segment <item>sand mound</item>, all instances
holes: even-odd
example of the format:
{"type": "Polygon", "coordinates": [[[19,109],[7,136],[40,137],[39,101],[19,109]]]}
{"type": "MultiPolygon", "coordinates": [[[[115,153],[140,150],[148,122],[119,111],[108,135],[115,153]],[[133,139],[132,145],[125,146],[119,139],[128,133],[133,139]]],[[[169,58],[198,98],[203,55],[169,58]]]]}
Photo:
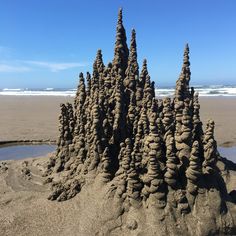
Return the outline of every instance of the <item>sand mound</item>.
{"type": "MultiPolygon", "coordinates": [[[[46,199],[50,192],[49,185],[44,183],[47,178],[42,176],[47,161],[50,157],[42,157],[42,158],[2,162],[0,169],[0,235],[7,235],[11,236],[16,235],[82,235],[86,236],[93,235],[178,235],[184,232],[184,235],[219,235],[219,232],[227,232],[232,235],[235,229],[233,225],[236,220],[236,207],[232,202],[226,201],[224,206],[219,200],[217,190],[208,191],[204,190],[196,197],[194,209],[187,215],[181,213],[180,208],[176,207],[175,199],[179,196],[175,193],[173,197],[169,196],[169,202],[164,209],[157,208],[156,204],[152,204],[150,200],[147,205],[140,204],[134,207],[125,208],[121,200],[115,197],[115,187],[116,183],[115,179],[104,185],[98,175],[94,180],[93,176],[87,176],[91,180],[82,189],[80,193],[73,198],[59,203],[55,201],[50,201],[46,199]],[[27,162],[27,167],[29,171],[25,171],[27,162]],[[231,211],[225,211],[226,207],[231,211]],[[204,207],[201,206],[204,201],[204,207]]],[[[222,161],[218,161],[217,166],[221,167],[224,178],[226,180],[228,191],[235,185],[235,165],[224,164],[222,161]]]]}

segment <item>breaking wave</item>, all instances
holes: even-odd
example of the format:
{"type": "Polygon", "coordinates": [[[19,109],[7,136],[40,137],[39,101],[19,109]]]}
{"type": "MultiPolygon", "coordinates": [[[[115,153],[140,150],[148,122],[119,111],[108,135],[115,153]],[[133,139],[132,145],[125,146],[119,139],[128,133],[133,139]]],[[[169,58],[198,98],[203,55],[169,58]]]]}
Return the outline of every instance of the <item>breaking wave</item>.
{"type": "MultiPolygon", "coordinates": [[[[46,88],[37,89],[21,88],[15,88],[13,89],[5,88],[0,90],[0,95],[21,96],[71,96],[71,97],[75,96],[76,90],[77,89],[72,88],[68,89],[46,88]]],[[[198,86],[194,86],[195,90],[199,93],[199,96],[236,96],[236,86],[232,86],[214,85],[207,86],[197,85],[198,86]]],[[[174,94],[174,87],[159,87],[155,89],[156,92],[156,96],[173,96],[174,94]]]]}

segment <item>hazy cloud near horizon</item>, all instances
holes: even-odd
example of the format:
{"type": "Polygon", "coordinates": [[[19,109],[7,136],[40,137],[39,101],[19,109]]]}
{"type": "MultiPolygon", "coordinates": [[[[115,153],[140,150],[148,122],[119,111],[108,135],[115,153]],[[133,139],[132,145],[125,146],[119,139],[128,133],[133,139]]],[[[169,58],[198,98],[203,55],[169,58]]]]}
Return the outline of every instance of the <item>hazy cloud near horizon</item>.
{"type": "Polygon", "coordinates": [[[3,63],[0,63],[0,74],[1,72],[6,73],[13,73],[26,72],[30,71],[30,68],[25,66],[16,65],[12,65],[3,63]]]}
{"type": "Polygon", "coordinates": [[[39,61],[23,61],[27,64],[35,65],[36,66],[46,68],[53,72],[62,71],[60,70],[65,70],[78,67],[83,67],[87,65],[85,63],[71,62],[57,62],[39,61]]]}
{"type": "Polygon", "coordinates": [[[87,65],[85,63],[73,62],[57,62],[41,61],[27,60],[25,61],[21,61],[5,62],[0,62],[0,73],[6,73],[27,72],[33,70],[38,67],[39,68],[43,68],[48,70],[52,72],[56,72],[64,70],[66,70],[74,68],[83,67],[87,65]]]}

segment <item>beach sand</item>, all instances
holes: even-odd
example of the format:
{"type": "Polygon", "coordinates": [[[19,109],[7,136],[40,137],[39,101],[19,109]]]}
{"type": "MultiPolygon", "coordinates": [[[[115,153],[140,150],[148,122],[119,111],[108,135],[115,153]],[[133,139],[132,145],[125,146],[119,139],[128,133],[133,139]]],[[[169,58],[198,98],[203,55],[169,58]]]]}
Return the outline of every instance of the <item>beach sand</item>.
{"type": "MultiPolygon", "coordinates": [[[[70,102],[74,101],[72,97],[34,96],[0,96],[0,141],[13,140],[22,140],[26,139],[35,140],[41,139],[46,140],[46,139],[55,140],[57,139],[58,129],[58,118],[60,110],[59,103],[70,102]]],[[[236,97],[200,97],[200,102],[201,108],[200,113],[202,122],[203,122],[205,126],[206,120],[210,118],[214,120],[216,124],[215,133],[215,137],[219,146],[236,146],[236,97]]]]}
{"type": "MultiPolygon", "coordinates": [[[[118,228],[122,225],[121,217],[116,218],[121,208],[110,205],[113,200],[106,202],[106,197],[109,193],[109,186],[105,185],[100,182],[95,182],[83,187],[83,191],[71,199],[63,202],[51,201],[47,199],[50,194],[50,184],[44,184],[45,179],[43,176],[45,166],[50,154],[45,157],[31,158],[23,160],[0,162],[0,235],[3,236],[44,236],[48,235],[53,236],[72,236],[76,235],[81,236],[110,235],[106,230],[107,224],[113,229],[118,228]],[[103,206],[108,205],[110,206],[109,211],[105,211],[103,206]]],[[[236,178],[236,164],[223,175],[223,177],[227,184],[227,191],[230,192],[235,188],[236,178]]],[[[111,234],[113,235],[137,235],[136,233],[130,234],[130,230],[126,229],[129,233],[119,234],[111,234]]],[[[223,167],[225,165],[221,162],[217,162],[219,167],[223,167]]],[[[145,217],[142,219],[145,221],[145,217]]]]}
{"type": "MultiPolygon", "coordinates": [[[[78,235],[79,232],[83,231],[82,226],[87,224],[96,225],[94,221],[94,213],[96,208],[93,209],[94,204],[93,199],[97,199],[98,203],[102,202],[102,194],[99,193],[106,190],[96,189],[95,193],[96,197],[83,191],[74,198],[60,203],[46,200],[50,193],[49,185],[44,183],[45,178],[42,176],[45,165],[51,153],[47,157],[32,158],[14,161],[6,161],[0,162],[0,235],[17,236],[33,235],[42,236],[47,235],[56,236],[61,236],[78,235]],[[86,204],[91,201],[93,204],[86,204]]],[[[30,97],[0,96],[0,137],[1,141],[11,140],[38,139],[48,139],[55,140],[58,132],[58,117],[60,109],[58,105],[62,102],[72,102],[73,98],[69,97],[30,97]]],[[[201,106],[201,113],[202,121],[205,123],[208,117],[214,119],[216,123],[216,137],[218,144],[231,146],[236,145],[236,128],[235,124],[236,104],[236,98],[200,98],[201,106]]],[[[225,177],[228,191],[234,190],[236,179],[236,172],[231,169],[225,177]]],[[[94,231],[91,233],[82,235],[101,235],[94,231]]],[[[101,230],[98,226],[96,230],[101,230]]],[[[115,223],[110,221],[112,225],[115,223]]]]}
{"type": "Polygon", "coordinates": [[[219,146],[223,146],[227,147],[236,146],[236,97],[200,97],[200,106],[201,104],[200,114],[202,122],[205,124],[206,122],[209,118],[214,120],[216,125],[215,126],[215,137],[217,142],[219,146]]]}
{"type": "Polygon", "coordinates": [[[15,161],[7,161],[5,165],[1,163],[0,166],[0,236],[24,236],[28,235],[33,236],[60,235],[77,235],[76,230],[78,226],[78,217],[73,217],[81,211],[78,202],[78,198],[60,203],[47,200],[50,191],[48,185],[44,185],[41,171],[43,165],[48,159],[48,157],[39,157],[30,159],[15,161]],[[30,169],[30,175],[25,174],[26,169],[30,169]]]}
{"type": "Polygon", "coordinates": [[[60,111],[60,103],[71,102],[74,100],[70,97],[33,96],[0,96],[0,141],[13,140],[26,140],[24,139],[37,140],[44,139],[56,140],[58,132],[58,118],[60,111]]]}

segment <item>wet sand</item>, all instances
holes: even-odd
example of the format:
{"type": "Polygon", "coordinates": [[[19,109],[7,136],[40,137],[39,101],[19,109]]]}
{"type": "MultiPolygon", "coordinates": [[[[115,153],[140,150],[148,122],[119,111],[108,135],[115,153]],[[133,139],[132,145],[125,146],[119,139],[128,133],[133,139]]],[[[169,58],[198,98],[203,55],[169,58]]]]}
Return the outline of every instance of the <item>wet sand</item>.
{"type": "Polygon", "coordinates": [[[40,96],[0,96],[0,141],[10,140],[14,140],[35,139],[35,140],[46,139],[56,140],[58,132],[58,118],[60,110],[59,103],[72,102],[74,98],[68,97],[62,97],[40,96]]]}
{"type": "Polygon", "coordinates": [[[215,137],[217,142],[219,146],[229,147],[236,146],[236,97],[200,97],[200,106],[201,104],[200,113],[201,119],[204,124],[206,123],[209,118],[213,119],[214,120],[216,124],[215,129],[215,137]]]}
{"type": "MultiPolygon", "coordinates": [[[[72,102],[74,98],[70,97],[35,96],[0,96],[0,141],[10,140],[39,139],[44,139],[56,140],[58,132],[58,118],[60,109],[59,104],[63,102],[72,102]]],[[[201,110],[200,111],[201,118],[204,125],[209,117],[214,120],[216,124],[215,136],[219,146],[236,146],[236,97],[200,97],[201,110]]]]}

